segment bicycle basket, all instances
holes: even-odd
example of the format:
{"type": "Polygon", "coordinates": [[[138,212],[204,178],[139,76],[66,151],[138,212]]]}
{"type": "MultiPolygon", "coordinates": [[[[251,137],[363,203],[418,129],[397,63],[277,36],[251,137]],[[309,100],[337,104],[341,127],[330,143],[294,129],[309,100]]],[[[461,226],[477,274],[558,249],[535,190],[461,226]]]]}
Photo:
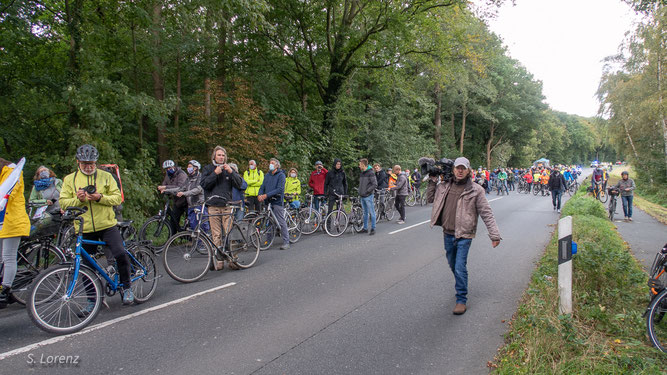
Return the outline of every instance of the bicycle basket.
{"type": "Polygon", "coordinates": [[[30,233],[29,237],[34,238],[52,236],[56,235],[59,232],[61,221],[59,217],[57,218],[53,215],[45,212],[42,217],[34,221],[31,225],[30,233]]]}
{"type": "Polygon", "coordinates": [[[612,188],[608,188],[608,194],[611,196],[617,196],[621,193],[620,192],[618,189],[612,188]]]}

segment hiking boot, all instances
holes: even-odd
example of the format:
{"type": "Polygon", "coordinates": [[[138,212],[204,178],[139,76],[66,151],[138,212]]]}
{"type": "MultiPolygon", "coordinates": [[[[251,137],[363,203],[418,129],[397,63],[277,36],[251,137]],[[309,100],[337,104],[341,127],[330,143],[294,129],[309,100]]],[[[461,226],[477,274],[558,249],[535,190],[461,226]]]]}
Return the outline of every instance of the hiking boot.
{"type": "Polygon", "coordinates": [[[371,229],[369,233],[369,235],[375,235],[375,229],[371,229]]]}
{"type": "Polygon", "coordinates": [[[123,305],[128,305],[133,303],[134,301],[134,295],[131,289],[129,288],[127,289],[123,289],[121,290],[122,300],[123,305]]]}
{"type": "Polygon", "coordinates": [[[288,243],[283,244],[281,247],[280,245],[280,250],[288,250],[290,248],[290,244],[288,243]]]}
{"type": "Polygon", "coordinates": [[[10,302],[11,298],[11,287],[4,286],[0,286],[0,309],[5,309],[10,302]]]}
{"type": "Polygon", "coordinates": [[[455,315],[461,315],[465,313],[467,309],[465,304],[459,303],[457,303],[454,308],[453,313],[455,315]]]}
{"type": "Polygon", "coordinates": [[[368,230],[367,229],[363,229],[358,233],[368,233],[368,230]]]}

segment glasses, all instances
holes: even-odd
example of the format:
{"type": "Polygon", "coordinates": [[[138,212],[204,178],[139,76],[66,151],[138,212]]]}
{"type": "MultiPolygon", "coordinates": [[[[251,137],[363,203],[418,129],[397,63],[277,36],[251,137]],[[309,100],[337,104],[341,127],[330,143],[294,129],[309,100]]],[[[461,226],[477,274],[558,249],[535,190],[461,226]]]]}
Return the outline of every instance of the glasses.
{"type": "Polygon", "coordinates": [[[79,164],[83,167],[94,167],[96,164],[96,162],[79,162],[79,164]]]}

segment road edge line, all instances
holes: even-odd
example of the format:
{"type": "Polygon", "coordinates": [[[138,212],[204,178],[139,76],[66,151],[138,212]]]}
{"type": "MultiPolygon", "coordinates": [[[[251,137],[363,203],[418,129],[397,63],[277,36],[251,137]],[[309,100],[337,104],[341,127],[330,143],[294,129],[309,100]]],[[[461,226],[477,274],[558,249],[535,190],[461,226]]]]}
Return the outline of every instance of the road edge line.
{"type": "Polygon", "coordinates": [[[426,220],[426,221],[421,222],[410,226],[393,231],[388,233],[389,235],[404,231],[415,227],[426,223],[430,222],[430,220],[426,220]]]}

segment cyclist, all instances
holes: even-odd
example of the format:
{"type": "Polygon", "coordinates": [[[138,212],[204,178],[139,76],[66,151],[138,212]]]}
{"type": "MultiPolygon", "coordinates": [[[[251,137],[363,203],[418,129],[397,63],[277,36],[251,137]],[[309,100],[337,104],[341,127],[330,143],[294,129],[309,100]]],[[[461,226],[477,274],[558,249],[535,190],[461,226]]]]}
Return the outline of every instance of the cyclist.
{"type": "MultiPolygon", "coordinates": [[[[184,186],[180,187],[167,188],[164,192],[175,193],[178,198],[185,197],[188,205],[187,214],[190,229],[194,230],[198,223],[197,216],[195,209],[201,207],[204,201],[204,194],[203,189],[200,184],[201,180],[201,164],[195,160],[189,160],[187,167],[188,180],[184,186]]],[[[209,232],[210,228],[208,222],[204,221],[201,226],[204,231],[209,232]]],[[[204,215],[208,214],[207,208],[205,207],[204,215]]]]}
{"type": "Polygon", "coordinates": [[[346,175],[342,167],[342,161],[339,159],[334,159],[334,168],[328,172],[325,179],[324,188],[325,193],[328,197],[328,212],[332,212],[334,204],[337,204],[339,198],[334,194],[346,195],[348,190],[348,185],[346,175]]]}
{"type": "Polygon", "coordinates": [[[510,168],[508,168],[506,174],[507,172],[507,186],[509,191],[514,191],[515,189],[514,183],[515,179],[515,175],[517,175],[517,172],[514,171],[510,168]]]}
{"type": "Polygon", "coordinates": [[[261,211],[261,205],[257,198],[259,188],[262,184],[264,178],[264,174],[261,170],[257,169],[257,165],[255,160],[249,160],[249,169],[245,171],[243,175],[243,179],[247,184],[247,188],[245,191],[245,196],[248,203],[248,209],[256,211],[261,211]]]}
{"type": "Polygon", "coordinates": [[[33,187],[29,199],[29,203],[34,205],[47,206],[45,211],[50,214],[59,214],[60,212],[59,198],[62,187],[62,180],[58,179],[54,172],[44,166],[40,166],[36,171],[33,180],[33,187]]]}
{"type": "Polygon", "coordinates": [[[288,202],[290,207],[294,209],[299,209],[300,207],[299,195],[301,194],[301,184],[298,178],[297,179],[298,172],[296,168],[290,168],[288,177],[286,177],[285,188],[285,197],[288,202]]]}
{"type": "Polygon", "coordinates": [[[290,248],[289,239],[289,234],[287,224],[285,220],[285,213],[283,205],[285,186],[285,175],[282,169],[280,169],[280,163],[276,158],[271,158],[269,166],[269,173],[265,174],[264,182],[260,188],[258,198],[261,203],[266,200],[271,204],[271,208],[277,220],[280,227],[283,244],[279,250],[287,250],[290,248]]]}
{"type": "MultiPolygon", "coordinates": [[[[97,149],[88,143],[77,148],[76,157],[78,165],[77,170],[64,178],[62,190],[60,196],[60,204],[63,210],[69,207],[86,207],[87,211],[81,215],[84,219],[83,232],[83,239],[106,242],[108,248],[115,259],[120,279],[123,304],[130,304],[135,300],[131,287],[129,258],[125,250],[122,237],[118,228],[113,207],[121,204],[121,195],[118,186],[110,173],[97,169],[96,165],[99,155],[97,149]]],[[[91,254],[96,252],[97,245],[84,245],[84,249],[91,254]]],[[[94,306],[94,302],[86,307],[86,311],[90,312],[94,306]]]]}
{"type": "Polygon", "coordinates": [[[508,196],[509,194],[508,188],[506,184],[508,176],[504,169],[502,169],[498,172],[497,177],[497,194],[500,194],[500,192],[505,191],[505,192],[508,196]]]}
{"type": "Polygon", "coordinates": [[[421,197],[421,191],[420,193],[421,181],[422,177],[417,168],[415,168],[415,169],[411,176],[412,185],[414,186],[416,192],[416,196],[419,200],[421,197]]]}
{"type": "MultiPolygon", "coordinates": [[[[177,167],[173,160],[167,160],[163,162],[163,168],[165,171],[165,176],[161,185],[156,188],[163,194],[164,194],[167,189],[179,191],[188,185],[188,175],[179,167],[177,167]]],[[[173,208],[171,220],[174,225],[174,228],[180,228],[180,218],[186,213],[188,206],[187,198],[182,196],[173,199],[173,208]]]]}
{"type": "Polygon", "coordinates": [[[2,210],[2,216],[4,221],[0,222],[0,262],[3,266],[3,274],[2,283],[0,287],[0,309],[5,308],[10,301],[11,288],[17,271],[17,253],[21,237],[30,235],[30,222],[25,209],[25,205],[23,173],[11,175],[18,166],[4,159],[0,158],[0,185],[8,198],[5,205],[2,210]]]}
{"type": "Polygon", "coordinates": [[[550,194],[547,187],[549,180],[549,175],[546,168],[544,169],[543,169],[539,179],[540,183],[542,186],[542,190],[545,191],[547,196],[550,194]]]}
{"type": "Polygon", "coordinates": [[[613,187],[620,190],[624,213],[625,221],[632,221],[632,212],[633,192],[636,188],[634,180],[629,178],[629,174],[627,171],[623,171],[621,174],[622,179],[613,187]]]}
{"type": "Polygon", "coordinates": [[[574,182],[574,177],[570,168],[571,167],[567,167],[564,172],[563,175],[564,178],[566,183],[566,189],[569,187],[572,182],[574,182]]]}
{"type": "Polygon", "coordinates": [[[591,187],[594,192],[596,188],[601,188],[604,181],[604,173],[601,168],[597,164],[596,167],[593,172],[591,178],[591,187]]]}
{"type": "Polygon", "coordinates": [[[313,191],[313,197],[314,195],[313,204],[315,210],[319,210],[320,200],[325,194],[324,186],[326,178],[328,171],[320,160],[315,163],[315,170],[311,174],[309,180],[308,185],[313,191]]]}
{"type": "MultiPolygon", "coordinates": [[[[377,188],[379,191],[377,198],[378,202],[383,202],[385,198],[385,191],[388,187],[388,176],[384,169],[383,170],[380,163],[375,163],[373,166],[375,173],[377,184],[377,188]]],[[[384,207],[383,205],[378,205],[382,211],[378,212],[378,216],[376,219],[378,220],[385,216],[384,207]]]]}

